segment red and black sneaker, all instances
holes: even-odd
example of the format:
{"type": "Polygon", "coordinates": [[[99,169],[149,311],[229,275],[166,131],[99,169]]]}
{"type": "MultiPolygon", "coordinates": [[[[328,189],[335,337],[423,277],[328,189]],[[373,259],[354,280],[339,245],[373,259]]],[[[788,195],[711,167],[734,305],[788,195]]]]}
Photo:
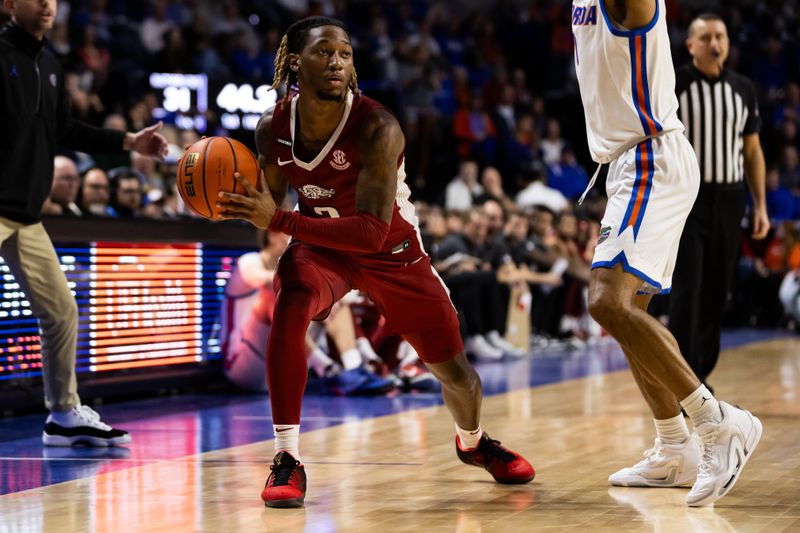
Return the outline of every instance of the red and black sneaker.
{"type": "Polygon", "coordinates": [[[306,476],[303,465],[287,452],[281,451],[275,457],[273,463],[270,467],[271,471],[261,495],[266,506],[276,508],[294,508],[303,506],[306,489],[306,476]]]}
{"type": "Polygon", "coordinates": [[[466,464],[485,468],[494,478],[498,483],[509,484],[522,484],[527,483],[534,479],[535,475],[534,469],[530,463],[518,454],[509,450],[502,446],[499,441],[491,439],[487,434],[483,433],[477,447],[469,450],[462,450],[459,444],[458,436],[456,436],[456,449],[459,459],[466,464]]]}

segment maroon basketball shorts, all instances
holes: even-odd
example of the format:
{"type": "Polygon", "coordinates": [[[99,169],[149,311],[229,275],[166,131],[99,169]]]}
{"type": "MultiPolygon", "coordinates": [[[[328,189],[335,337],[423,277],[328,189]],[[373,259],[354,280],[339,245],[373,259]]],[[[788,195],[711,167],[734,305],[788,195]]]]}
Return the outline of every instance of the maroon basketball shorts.
{"type": "Polygon", "coordinates": [[[276,292],[289,283],[300,283],[313,286],[319,290],[320,296],[314,320],[322,320],[327,317],[333,304],[354,288],[366,292],[385,318],[390,333],[403,336],[417,351],[424,362],[439,363],[452,359],[463,350],[458,318],[446,288],[426,256],[420,256],[409,261],[373,256],[357,256],[294,241],[286,250],[279,262],[274,283],[276,292]]]}

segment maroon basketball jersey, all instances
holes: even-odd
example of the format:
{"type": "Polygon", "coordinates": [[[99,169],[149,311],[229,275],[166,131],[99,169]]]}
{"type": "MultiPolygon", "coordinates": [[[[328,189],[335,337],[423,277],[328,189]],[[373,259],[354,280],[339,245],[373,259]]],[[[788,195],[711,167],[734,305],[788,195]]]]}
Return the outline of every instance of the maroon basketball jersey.
{"type": "MultiPolygon", "coordinates": [[[[368,115],[384,107],[376,101],[364,96],[355,96],[348,90],[345,110],[340,123],[327,143],[313,161],[305,162],[294,157],[293,146],[295,135],[297,96],[284,105],[277,104],[274,111],[269,139],[269,164],[280,166],[280,173],[297,192],[300,213],[305,216],[322,218],[326,217],[335,218],[356,215],[356,184],[362,165],[358,147],[358,133],[362,123],[368,115]]],[[[414,205],[409,201],[410,191],[405,182],[404,156],[401,152],[397,162],[397,190],[389,234],[380,252],[371,255],[399,261],[412,260],[424,255],[418,228],[418,221],[414,205]]]]}

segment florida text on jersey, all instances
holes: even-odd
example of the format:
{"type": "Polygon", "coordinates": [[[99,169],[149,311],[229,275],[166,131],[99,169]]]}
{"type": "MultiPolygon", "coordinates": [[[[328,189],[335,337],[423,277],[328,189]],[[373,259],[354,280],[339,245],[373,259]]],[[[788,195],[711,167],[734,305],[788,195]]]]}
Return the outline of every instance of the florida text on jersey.
{"type": "Polygon", "coordinates": [[[573,0],[571,21],[575,45],[576,70],[586,115],[587,137],[593,159],[600,163],[610,162],[625,150],[648,138],[673,130],[682,131],[683,127],[677,116],[678,102],[674,93],[675,79],[663,0],[657,0],[654,18],[643,27],[632,30],[621,28],[611,19],[602,0],[573,0]]]}

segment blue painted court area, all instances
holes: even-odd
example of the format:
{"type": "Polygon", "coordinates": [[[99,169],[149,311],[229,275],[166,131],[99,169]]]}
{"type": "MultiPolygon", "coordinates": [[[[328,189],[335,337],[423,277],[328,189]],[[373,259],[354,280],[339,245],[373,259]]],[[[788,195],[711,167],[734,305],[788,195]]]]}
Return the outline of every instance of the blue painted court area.
{"type": "MultiPolygon", "coordinates": [[[[0,494],[12,493],[157,461],[173,460],[192,455],[272,439],[269,397],[265,395],[231,394],[179,395],[178,396],[109,404],[97,407],[106,421],[130,431],[134,440],[128,448],[45,448],[40,441],[45,413],[0,420],[0,494]]],[[[605,340],[590,346],[552,346],[534,349],[534,357],[476,365],[483,381],[485,395],[491,395],[625,369],[624,357],[616,342],[605,340]]],[[[367,398],[353,398],[307,395],[304,401],[302,431],[310,431],[361,419],[381,416],[442,404],[440,393],[416,393],[367,398]]],[[[723,347],[730,347],[776,337],[781,333],[738,331],[724,336],[723,347]]]]}

